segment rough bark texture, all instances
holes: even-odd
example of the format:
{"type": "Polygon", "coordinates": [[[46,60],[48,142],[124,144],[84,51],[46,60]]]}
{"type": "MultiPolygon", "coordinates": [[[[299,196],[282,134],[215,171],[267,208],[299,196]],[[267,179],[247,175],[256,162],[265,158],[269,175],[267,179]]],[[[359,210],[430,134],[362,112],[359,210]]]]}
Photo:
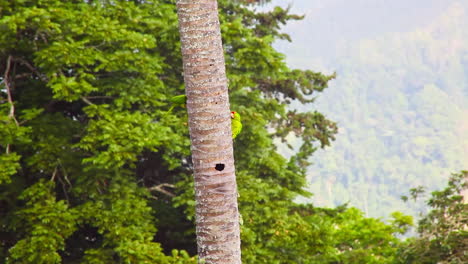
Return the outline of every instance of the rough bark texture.
{"type": "Polygon", "coordinates": [[[187,105],[194,169],[196,208],[196,227],[198,251],[200,263],[241,263],[240,244],[239,217],[237,203],[237,191],[232,144],[230,111],[224,58],[220,33],[217,4],[217,0],[178,0],[177,3],[184,69],[184,80],[186,85],[187,105]]]}

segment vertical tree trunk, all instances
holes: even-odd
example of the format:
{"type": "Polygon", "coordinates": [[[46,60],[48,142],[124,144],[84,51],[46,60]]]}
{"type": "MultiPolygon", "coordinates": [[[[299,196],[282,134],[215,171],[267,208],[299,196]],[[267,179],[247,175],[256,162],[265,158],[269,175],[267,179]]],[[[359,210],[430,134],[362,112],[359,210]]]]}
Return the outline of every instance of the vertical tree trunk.
{"type": "Polygon", "coordinates": [[[222,47],[217,4],[217,0],[177,0],[177,9],[179,20],[179,28],[181,39],[185,82],[187,98],[187,106],[194,172],[196,203],[196,227],[198,251],[200,263],[241,263],[240,244],[239,217],[237,203],[237,190],[233,154],[230,112],[224,57],[222,47]]]}

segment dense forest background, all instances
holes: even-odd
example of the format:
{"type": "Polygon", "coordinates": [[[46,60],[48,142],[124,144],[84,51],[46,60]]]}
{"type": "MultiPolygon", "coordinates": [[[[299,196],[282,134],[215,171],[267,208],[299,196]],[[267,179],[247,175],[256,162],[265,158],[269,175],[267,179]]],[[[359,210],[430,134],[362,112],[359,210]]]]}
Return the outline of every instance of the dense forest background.
{"type": "MultiPolygon", "coordinates": [[[[369,216],[387,217],[389,212],[398,210],[415,215],[421,209],[421,204],[408,204],[401,201],[400,196],[406,193],[410,187],[423,186],[431,191],[444,185],[451,171],[462,170],[468,163],[468,21],[467,17],[468,5],[467,1],[391,1],[345,1],[341,0],[323,1],[282,1],[290,4],[294,12],[307,15],[304,20],[293,22],[284,28],[291,35],[293,42],[277,42],[277,48],[286,54],[290,65],[297,67],[321,69],[325,72],[337,72],[337,77],[323,94],[317,97],[315,107],[337,122],[339,129],[336,141],[327,149],[318,151],[312,158],[314,164],[308,169],[308,179],[315,203],[326,206],[340,205],[347,202],[361,209],[369,216]]],[[[298,109],[305,110],[305,106],[297,105],[298,109]]],[[[299,143],[292,137],[291,142],[299,143]]]]}
{"type": "MultiPolygon", "coordinates": [[[[468,171],[459,171],[454,160],[463,157],[463,142],[453,138],[464,130],[458,119],[466,92],[461,59],[447,47],[447,36],[430,33],[426,38],[440,39],[440,49],[427,49],[431,64],[401,58],[371,41],[340,47],[343,57],[329,56],[344,63],[331,65],[341,76],[328,88],[335,75],[326,73],[287,66],[285,55],[275,49],[273,43],[290,38],[281,31],[283,25],[302,18],[281,8],[259,13],[255,4],[269,0],[219,1],[221,27],[229,85],[230,107],[242,115],[243,129],[234,142],[243,263],[360,263],[467,263],[468,251],[466,205],[459,192],[467,188],[468,171]],[[411,216],[395,211],[386,221],[368,217],[377,201],[385,208],[394,208],[391,199],[402,193],[410,203],[424,195],[419,188],[407,194],[409,188],[420,183],[434,183],[453,172],[449,182],[424,198],[430,210],[416,223],[411,216]],[[315,199],[334,202],[363,199],[369,203],[365,212],[350,206],[321,207],[314,203],[298,203],[298,197],[311,197],[306,181],[333,187],[322,179],[334,180],[334,199],[315,189],[315,199]],[[395,71],[413,81],[413,88],[405,91],[402,77],[396,78],[395,71]],[[400,239],[412,226],[419,236],[407,239],[400,239]],[[401,64],[393,64],[384,60],[389,55],[401,64]],[[282,148],[290,140],[293,149],[282,148]],[[383,64],[393,71],[380,70],[383,64]],[[416,171],[409,178],[407,170],[416,171]],[[363,65],[375,65],[371,70],[363,65]],[[320,147],[333,153],[321,152],[320,147]],[[321,113],[324,108],[330,116],[321,113]]],[[[132,263],[189,264],[197,262],[194,188],[186,108],[171,108],[170,98],[185,92],[175,0],[136,1],[116,0],[75,1],[43,0],[0,1],[0,263],[87,263],[91,264],[132,263]]],[[[401,49],[410,47],[407,58],[413,58],[421,46],[401,42],[401,49]]],[[[323,4],[341,1],[312,1],[323,4]]]]}

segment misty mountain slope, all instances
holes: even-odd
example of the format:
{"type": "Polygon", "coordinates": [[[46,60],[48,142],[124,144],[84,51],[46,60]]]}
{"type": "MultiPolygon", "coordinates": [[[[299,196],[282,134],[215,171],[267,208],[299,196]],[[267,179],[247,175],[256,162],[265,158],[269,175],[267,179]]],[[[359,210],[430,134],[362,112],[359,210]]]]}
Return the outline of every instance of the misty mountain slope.
{"type": "MultiPolygon", "coordinates": [[[[315,195],[313,200],[320,205],[335,205],[347,202],[362,209],[371,216],[388,216],[391,211],[398,210],[414,214],[418,206],[401,202],[400,195],[406,194],[409,188],[422,185],[430,189],[444,186],[449,173],[468,168],[468,40],[467,2],[459,1],[425,1],[426,4],[415,1],[422,5],[421,10],[426,10],[417,21],[407,21],[411,26],[385,26],[380,35],[377,27],[373,26],[350,38],[346,32],[341,36],[324,35],[324,39],[331,38],[340,44],[329,44],[335,48],[332,56],[321,55],[314,57],[310,50],[323,45],[304,40],[317,33],[320,37],[322,32],[311,32],[301,38],[298,44],[279,44],[279,49],[286,53],[291,64],[297,67],[310,63],[306,68],[317,69],[317,65],[337,71],[338,76],[329,89],[318,98],[314,107],[327,114],[330,119],[338,121],[340,132],[330,148],[318,151],[313,158],[314,165],[309,170],[310,189],[315,195]]],[[[333,12],[326,7],[341,8],[347,5],[344,1],[323,2],[323,14],[333,12]]],[[[301,26],[300,22],[293,26],[293,40],[297,42],[297,32],[309,30],[307,21],[301,26]]],[[[366,16],[364,8],[355,12],[364,12],[353,16],[366,16]]],[[[396,0],[395,7],[404,2],[396,0]]],[[[398,16],[391,8],[387,11],[398,16]]],[[[385,9],[371,6],[375,10],[385,9]]],[[[369,1],[360,0],[362,5],[369,1]]]]}
{"type": "MultiPolygon", "coordinates": [[[[311,60],[325,63],[343,54],[337,53],[337,49],[362,39],[371,39],[390,32],[409,32],[428,24],[452,3],[458,0],[396,0],[390,1],[380,0],[288,0],[272,1],[272,5],[291,6],[293,12],[306,15],[304,20],[290,23],[284,28],[292,37],[293,43],[282,42],[277,43],[277,47],[288,55],[288,60],[293,66],[310,68],[318,66],[310,64],[311,60]]],[[[467,7],[468,3],[460,3],[467,7]]]]}
{"type": "Polygon", "coordinates": [[[347,55],[338,58],[332,65],[337,66],[338,78],[331,88],[318,99],[318,108],[329,114],[330,118],[338,121],[341,132],[332,147],[318,153],[310,170],[311,189],[316,195],[315,200],[321,204],[333,205],[349,201],[374,216],[383,216],[394,210],[412,211],[416,209],[400,202],[399,197],[412,187],[422,185],[432,189],[442,186],[450,172],[468,168],[468,25],[463,6],[455,4],[447,9],[445,13],[427,27],[408,33],[391,33],[375,39],[369,39],[343,48],[339,53],[347,55]]]}

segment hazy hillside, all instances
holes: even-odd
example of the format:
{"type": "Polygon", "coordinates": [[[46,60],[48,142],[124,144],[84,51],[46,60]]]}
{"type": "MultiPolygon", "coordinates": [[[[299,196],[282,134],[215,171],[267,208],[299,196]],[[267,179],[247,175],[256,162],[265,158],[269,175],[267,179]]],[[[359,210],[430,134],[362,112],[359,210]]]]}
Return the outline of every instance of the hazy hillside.
{"type": "Polygon", "coordinates": [[[332,205],[349,201],[373,216],[385,216],[395,209],[413,213],[415,208],[402,203],[399,197],[412,187],[422,184],[430,189],[443,186],[449,173],[468,168],[468,36],[467,3],[459,1],[412,1],[407,10],[403,8],[407,1],[393,1],[391,5],[384,1],[336,1],[311,1],[310,5],[301,0],[296,3],[307,13],[317,13],[317,6],[322,6],[323,13],[296,24],[288,29],[299,44],[279,44],[279,48],[288,55],[291,64],[298,67],[329,69],[337,71],[338,77],[330,89],[318,98],[316,107],[339,123],[340,133],[331,148],[316,153],[309,175],[312,191],[316,194],[314,201],[322,205],[332,205]],[[307,32],[316,18],[319,25],[334,24],[319,17],[328,15],[336,16],[336,29],[307,32]],[[316,48],[327,44],[314,41],[323,36],[324,40],[333,41],[323,54],[315,56],[316,48]],[[351,15],[343,11],[352,2],[356,5],[347,11],[356,11],[351,15]],[[295,38],[301,30],[308,36],[295,38]],[[349,18],[348,26],[339,26],[349,18]],[[366,21],[377,23],[373,25],[365,25],[366,21]],[[333,55],[327,56],[331,51],[333,47],[333,55]],[[401,20],[392,20],[393,16],[401,20]]]}
{"type": "MultiPolygon", "coordinates": [[[[272,5],[291,6],[293,12],[307,15],[304,20],[288,24],[285,29],[293,38],[293,43],[278,43],[277,47],[288,55],[288,62],[298,67],[319,67],[330,62],[337,57],[347,55],[337,51],[350,43],[358,42],[363,39],[372,39],[386,33],[393,32],[408,32],[425,26],[438,16],[451,4],[458,0],[395,0],[391,1],[379,0],[277,0],[272,2],[272,5]]],[[[467,6],[468,2],[466,3],[459,3],[467,6]]]]}

